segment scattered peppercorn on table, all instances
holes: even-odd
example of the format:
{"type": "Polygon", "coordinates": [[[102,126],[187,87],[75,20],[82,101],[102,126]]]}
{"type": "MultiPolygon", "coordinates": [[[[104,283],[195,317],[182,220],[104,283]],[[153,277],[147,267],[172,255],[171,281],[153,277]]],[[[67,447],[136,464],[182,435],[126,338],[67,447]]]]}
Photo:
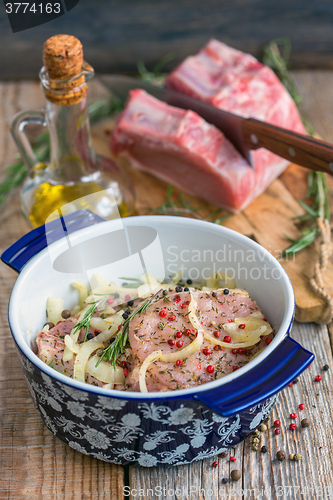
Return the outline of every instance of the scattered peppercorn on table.
{"type": "MultiPolygon", "coordinates": [[[[0,498],[20,499],[105,499],[120,500],[127,498],[182,500],[217,499],[256,499],[260,498],[319,499],[333,498],[333,360],[332,355],[333,327],[296,323],[291,335],[306,348],[315,353],[316,359],[301,376],[281,392],[277,403],[267,422],[263,424],[248,438],[236,447],[211,459],[199,460],[189,465],[157,468],[123,467],[96,460],[76,452],[57,439],[44,427],[35,410],[22,374],[9,329],[7,317],[7,303],[17,275],[4,265],[0,267],[1,292],[0,301],[1,326],[0,331],[0,450],[0,498]]],[[[294,73],[300,92],[304,97],[304,107],[317,131],[324,139],[333,142],[333,71],[302,71],[294,73]]],[[[12,163],[16,148],[9,136],[9,121],[19,109],[42,107],[42,98],[37,82],[7,83],[0,83],[0,135],[1,143],[0,170],[12,163]]],[[[16,196],[14,194],[1,212],[0,241],[2,251],[30,229],[21,216],[16,196]]],[[[292,167],[279,179],[297,199],[306,197],[306,172],[297,167],[292,167]]],[[[105,91],[97,81],[91,84],[93,98],[100,97],[105,91]]],[[[147,206],[142,190],[138,186],[137,193],[139,210],[147,206]]],[[[163,186],[160,182],[146,176],[148,187],[163,186]]],[[[133,177],[135,184],[144,174],[134,172],[133,177]]],[[[96,147],[104,147],[100,135],[96,140],[96,147]]]]}

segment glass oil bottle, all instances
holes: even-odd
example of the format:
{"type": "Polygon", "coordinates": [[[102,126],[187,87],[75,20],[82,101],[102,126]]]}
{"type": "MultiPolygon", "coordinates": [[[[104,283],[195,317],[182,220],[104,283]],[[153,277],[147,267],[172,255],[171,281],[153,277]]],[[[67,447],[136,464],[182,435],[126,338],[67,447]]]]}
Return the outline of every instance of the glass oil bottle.
{"type": "Polygon", "coordinates": [[[134,193],[128,173],[110,159],[97,156],[93,150],[87,104],[87,92],[90,80],[94,75],[93,68],[83,60],[83,52],[81,43],[77,38],[67,35],[57,35],[47,40],[43,46],[43,67],[40,72],[41,83],[46,99],[46,109],[38,111],[23,111],[13,118],[11,130],[21,154],[29,170],[29,174],[20,193],[20,200],[22,212],[31,222],[34,227],[44,223],[51,213],[65,206],[68,213],[85,208],[89,209],[106,219],[128,216],[134,213],[134,193]],[[23,129],[29,123],[39,123],[48,127],[50,140],[50,160],[48,164],[40,164],[23,129]],[[92,207],[87,201],[94,200],[92,207]],[[92,197],[88,195],[97,193],[92,197]]]}

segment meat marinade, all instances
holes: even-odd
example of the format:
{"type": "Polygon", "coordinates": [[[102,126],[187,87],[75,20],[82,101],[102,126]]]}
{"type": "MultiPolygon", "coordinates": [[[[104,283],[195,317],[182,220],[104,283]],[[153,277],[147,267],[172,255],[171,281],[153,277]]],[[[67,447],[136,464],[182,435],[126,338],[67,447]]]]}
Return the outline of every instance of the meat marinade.
{"type": "MultiPolygon", "coordinates": [[[[115,156],[125,156],[134,167],[150,173],[192,195],[201,197],[209,202],[233,212],[241,211],[256,197],[264,191],[270,183],[281,174],[289,162],[262,148],[252,153],[255,169],[252,169],[221,132],[194,113],[169,106],[149,96],[143,91],[138,90],[130,93],[125,109],[118,119],[111,137],[111,149],[115,156]]],[[[294,102],[273,71],[250,55],[232,48],[216,40],[211,40],[197,55],[186,58],[166,79],[166,86],[206,102],[221,109],[246,117],[252,117],[300,133],[306,133],[294,102]]]]}
{"type": "MultiPolygon", "coordinates": [[[[102,387],[136,392],[142,390],[150,392],[166,391],[189,388],[215,380],[241,368],[270,343],[273,337],[273,331],[257,305],[244,290],[234,289],[197,290],[190,288],[169,291],[167,284],[153,299],[143,314],[135,314],[129,323],[128,341],[123,352],[117,358],[117,374],[110,387],[107,372],[101,377],[94,372],[95,365],[102,353],[102,349],[88,358],[84,370],[84,381],[102,387]],[[158,351],[166,357],[173,357],[172,361],[158,358],[148,366],[144,375],[144,383],[140,385],[140,371],[147,357],[158,351]],[[193,345],[201,329],[206,333],[198,349],[193,349],[185,356],[184,349],[193,345]],[[194,326],[190,313],[195,298],[195,313],[198,323],[194,326]]],[[[78,321],[78,314],[59,322],[50,329],[46,326],[37,335],[38,356],[46,363],[65,375],[75,378],[76,353],[69,359],[65,358],[66,338],[78,321]]],[[[125,318],[137,310],[144,299],[140,298],[128,301],[127,290],[119,294],[112,311],[104,315],[105,305],[94,313],[94,318],[118,315],[126,311],[125,318]]],[[[90,325],[88,329],[82,328],[77,339],[78,348],[88,344],[92,345],[101,332],[90,325]]],[[[103,344],[103,349],[113,343],[118,336],[114,336],[103,344]]],[[[102,362],[107,366],[112,371],[111,363],[102,362]]],[[[121,334],[121,324],[117,331],[121,334]]]]}

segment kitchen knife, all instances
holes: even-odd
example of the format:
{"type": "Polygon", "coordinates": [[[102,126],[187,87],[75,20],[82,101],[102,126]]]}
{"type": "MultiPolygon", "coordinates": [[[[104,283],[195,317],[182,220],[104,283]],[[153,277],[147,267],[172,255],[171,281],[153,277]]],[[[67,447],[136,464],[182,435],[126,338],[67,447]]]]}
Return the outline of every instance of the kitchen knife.
{"type": "Polygon", "coordinates": [[[317,139],[299,134],[252,118],[244,118],[217,108],[209,104],[186,95],[167,88],[157,86],[136,78],[119,75],[105,75],[99,78],[105,86],[113,93],[122,99],[126,99],[130,90],[141,88],[158,99],[178,108],[193,110],[208,122],[216,126],[230,141],[252,167],[251,151],[263,147],[279,156],[304,167],[314,170],[319,170],[333,175],[333,145],[317,139]]]}

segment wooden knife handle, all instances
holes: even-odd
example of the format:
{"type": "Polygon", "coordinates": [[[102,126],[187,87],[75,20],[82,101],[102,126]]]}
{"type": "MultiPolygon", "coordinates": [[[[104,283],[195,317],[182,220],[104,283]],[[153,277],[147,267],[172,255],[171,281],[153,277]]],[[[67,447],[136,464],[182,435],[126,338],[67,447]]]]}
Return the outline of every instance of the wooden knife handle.
{"type": "Polygon", "coordinates": [[[333,176],[333,145],[320,140],[293,132],[250,118],[243,121],[242,126],[245,146],[249,149],[257,149],[263,147],[272,152],[292,162],[304,167],[314,170],[326,172],[333,176]]]}

